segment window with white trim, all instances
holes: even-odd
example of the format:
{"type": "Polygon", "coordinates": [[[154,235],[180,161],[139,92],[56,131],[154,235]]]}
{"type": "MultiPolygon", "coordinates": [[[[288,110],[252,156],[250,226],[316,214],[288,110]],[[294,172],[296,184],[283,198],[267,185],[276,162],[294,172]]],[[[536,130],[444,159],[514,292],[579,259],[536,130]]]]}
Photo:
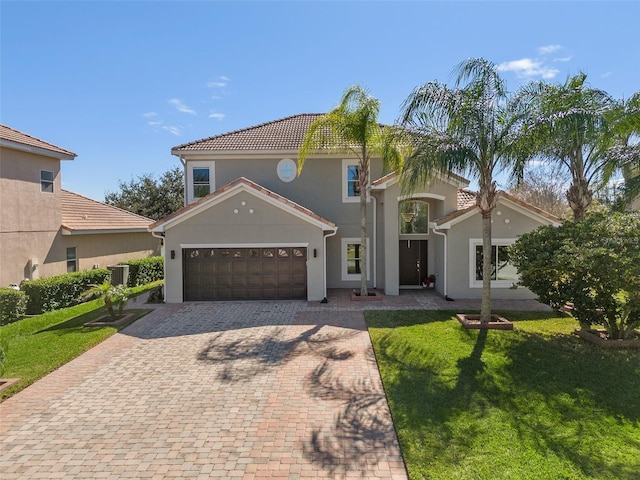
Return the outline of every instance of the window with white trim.
{"type": "MultiPolygon", "coordinates": [[[[362,251],[360,238],[344,238],[340,241],[342,242],[341,255],[342,260],[341,264],[342,276],[342,280],[348,281],[351,280],[361,280],[361,264],[363,251],[362,251]]],[[[369,251],[369,240],[367,237],[366,246],[367,279],[370,280],[371,265],[369,261],[370,256],[369,251]]]]}
{"type": "Polygon", "coordinates": [[[278,162],[277,167],[277,173],[280,180],[284,182],[291,182],[296,178],[297,174],[297,164],[292,159],[288,158],[284,158],[278,162]]]}
{"type": "Polygon", "coordinates": [[[55,173],[51,171],[44,170],[40,170],[40,174],[41,192],[50,193],[54,193],[54,185],[55,173]]]}
{"type": "MultiPolygon", "coordinates": [[[[359,169],[358,159],[344,159],[342,162],[342,199],[344,203],[354,202],[353,203],[359,202],[360,196],[359,169]]],[[[369,201],[368,197],[366,201],[369,201]]]]}
{"type": "Polygon", "coordinates": [[[188,199],[187,203],[191,203],[210,194],[210,193],[214,191],[214,162],[193,161],[188,163],[187,174],[188,174],[187,183],[187,191],[188,199]]]}
{"type": "Polygon", "coordinates": [[[72,273],[78,271],[78,265],[77,252],[76,247],[66,247],[66,253],[67,273],[72,273]]]}
{"type": "MultiPolygon", "coordinates": [[[[509,288],[518,281],[519,277],[516,267],[511,263],[509,255],[509,248],[517,239],[492,239],[491,260],[491,286],[498,288],[509,288]]],[[[482,273],[483,253],[482,239],[470,239],[470,288],[482,288],[483,272],[482,273]]]]}

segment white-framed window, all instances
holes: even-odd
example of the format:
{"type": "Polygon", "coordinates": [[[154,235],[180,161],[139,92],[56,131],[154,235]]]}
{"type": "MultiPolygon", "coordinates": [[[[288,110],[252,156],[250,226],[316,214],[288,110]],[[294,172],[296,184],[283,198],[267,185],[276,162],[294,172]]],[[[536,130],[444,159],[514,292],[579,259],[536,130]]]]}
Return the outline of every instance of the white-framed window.
{"type": "Polygon", "coordinates": [[[284,182],[291,182],[296,178],[297,174],[297,166],[296,162],[289,158],[284,158],[278,162],[277,169],[277,173],[280,180],[284,182]]]}
{"type": "Polygon", "coordinates": [[[54,185],[55,173],[52,171],[40,170],[40,176],[41,192],[50,193],[54,193],[54,185]]]}
{"type": "Polygon", "coordinates": [[[408,199],[399,203],[399,235],[427,235],[429,232],[429,204],[425,201],[414,199],[408,199]]]}
{"type": "Polygon", "coordinates": [[[214,162],[204,161],[192,161],[188,163],[187,174],[187,188],[188,204],[206,196],[214,191],[215,187],[214,178],[214,162]]]}
{"type": "MultiPolygon", "coordinates": [[[[510,261],[508,247],[513,244],[516,240],[515,238],[503,239],[492,239],[491,257],[492,261],[491,286],[497,288],[509,288],[518,281],[519,277],[516,267],[510,261]]],[[[469,273],[470,277],[470,288],[482,288],[483,272],[482,273],[483,252],[482,239],[474,238],[469,240],[470,250],[470,269],[469,273]]]]}
{"type": "MultiPolygon", "coordinates": [[[[361,238],[342,238],[341,243],[341,260],[342,280],[348,281],[353,280],[360,280],[361,276],[361,261],[362,259],[361,238]]],[[[366,246],[367,280],[370,279],[371,268],[370,257],[369,239],[367,237],[366,246]]]]}
{"type": "Polygon", "coordinates": [[[78,266],[77,251],[76,247],[66,247],[66,253],[67,273],[72,273],[78,271],[78,266]]]}
{"type": "MultiPolygon", "coordinates": [[[[359,171],[358,159],[344,159],[342,162],[342,199],[344,203],[355,203],[359,202],[360,196],[359,171]]],[[[369,201],[368,196],[366,201],[369,201]]]]}

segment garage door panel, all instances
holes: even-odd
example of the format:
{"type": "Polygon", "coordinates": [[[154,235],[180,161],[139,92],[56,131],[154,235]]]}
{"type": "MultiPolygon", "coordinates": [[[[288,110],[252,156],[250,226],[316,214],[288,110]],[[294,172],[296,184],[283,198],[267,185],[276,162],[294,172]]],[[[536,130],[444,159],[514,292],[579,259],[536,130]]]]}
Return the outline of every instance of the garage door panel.
{"type": "Polygon", "coordinates": [[[267,248],[229,248],[183,249],[183,284],[185,300],[221,300],[306,298],[307,292],[306,262],[307,256],[307,249],[303,247],[271,247],[267,248]]]}

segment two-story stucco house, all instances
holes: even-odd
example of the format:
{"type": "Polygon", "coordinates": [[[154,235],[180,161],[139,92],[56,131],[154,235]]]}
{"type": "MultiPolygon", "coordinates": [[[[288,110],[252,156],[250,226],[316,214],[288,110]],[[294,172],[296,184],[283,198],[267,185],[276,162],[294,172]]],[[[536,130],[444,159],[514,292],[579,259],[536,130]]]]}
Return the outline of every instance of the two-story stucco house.
{"type": "MultiPolygon", "coordinates": [[[[299,298],[317,301],[326,297],[328,288],[358,288],[360,276],[360,218],[357,185],[357,159],[349,156],[317,155],[308,158],[301,173],[297,173],[297,153],[308,127],[320,115],[302,114],[180,145],[172,149],[185,168],[186,207],[150,226],[151,231],[165,236],[165,301],[170,302],[198,300],[299,298]]],[[[481,294],[480,262],[481,244],[481,222],[473,194],[465,189],[470,182],[453,175],[410,195],[403,195],[394,174],[384,175],[381,158],[371,161],[368,218],[368,280],[370,287],[382,290],[388,295],[398,295],[401,288],[421,288],[426,277],[434,274],[436,291],[454,298],[479,298],[481,294]]],[[[505,248],[520,234],[542,225],[557,224],[556,218],[507,194],[501,194],[499,205],[494,214],[493,232],[496,263],[493,298],[533,298],[527,289],[509,290],[518,274],[509,263],[505,248]]]]}
{"type": "Polygon", "coordinates": [[[18,284],[24,279],[33,279],[86,269],[98,266],[104,268],[108,265],[135,258],[142,258],[159,253],[159,240],[152,237],[147,227],[154,221],[61,189],[60,161],[70,161],[77,157],[74,153],[4,125],[0,125],[0,286],[5,287],[11,284],[18,284]]]}

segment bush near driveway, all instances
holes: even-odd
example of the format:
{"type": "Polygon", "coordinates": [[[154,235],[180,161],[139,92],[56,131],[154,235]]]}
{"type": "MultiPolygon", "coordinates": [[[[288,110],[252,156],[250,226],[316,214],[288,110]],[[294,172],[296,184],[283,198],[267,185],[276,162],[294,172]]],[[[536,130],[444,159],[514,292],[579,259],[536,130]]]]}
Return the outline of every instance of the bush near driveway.
{"type": "Polygon", "coordinates": [[[365,315],[406,464],[411,480],[489,479],[493,480],[512,479],[543,480],[556,479],[637,480],[640,463],[640,354],[631,350],[607,351],[583,342],[571,333],[579,323],[570,317],[551,312],[497,312],[515,322],[516,331],[465,330],[455,319],[455,311],[367,311],[365,315]]]}
{"type": "Polygon", "coordinates": [[[23,316],[26,312],[27,298],[24,292],[15,290],[10,288],[0,288],[0,326],[17,320],[23,316]]]}

